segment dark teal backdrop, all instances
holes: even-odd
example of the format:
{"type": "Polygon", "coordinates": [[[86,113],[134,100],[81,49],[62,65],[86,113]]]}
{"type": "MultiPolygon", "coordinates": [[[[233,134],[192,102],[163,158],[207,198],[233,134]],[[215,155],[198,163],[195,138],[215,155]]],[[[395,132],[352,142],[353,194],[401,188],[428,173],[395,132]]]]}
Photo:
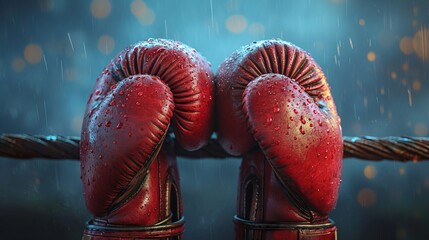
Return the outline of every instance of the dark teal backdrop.
{"type": "MultiPolygon", "coordinates": [[[[213,63],[213,71],[234,50],[252,41],[271,38],[281,38],[297,45],[309,52],[326,72],[342,122],[344,135],[404,136],[428,136],[429,122],[429,1],[381,0],[368,1],[348,0],[264,1],[216,0],[189,1],[179,0],[143,1],[85,0],[20,0],[12,1],[0,0],[0,133],[14,133],[79,135],[85,105],[96,78],[110,59],[127,45],[149,38],[173,38],[194,47],[213,63]]],[[[331,215],[339,227],[339,239],[426,239],[429,225],[429,163],[411,163],[375,162],[347,159],[344,163],[342,184],[337,208],[331,215]]],[[[0,162],[0,239],[80,239],[84,222],[91,217],[84,207],[78,162],[69,161],[50,161],[41,159],[29,161],[2,158],[0,162]]],[[[186,239],[232,239],[233,233],[232,217],[234,213],[239,160],[192,160],[179,158],[186,220],[186,239]]]]}

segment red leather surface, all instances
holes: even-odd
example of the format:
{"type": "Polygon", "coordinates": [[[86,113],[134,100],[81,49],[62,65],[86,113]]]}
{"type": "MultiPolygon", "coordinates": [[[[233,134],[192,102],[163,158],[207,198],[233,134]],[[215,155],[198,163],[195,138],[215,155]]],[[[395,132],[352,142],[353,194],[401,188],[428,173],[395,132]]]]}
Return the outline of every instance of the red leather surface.
{"type": "MultiPolygon", "coordinates": [[[[101,234],[106,237],[123,237],[129,239],[128,230],[112,232],[108,225],[126,229],[130,226],[167,226],[167,230],[160,234],[176,231],[168,225],[182,217],[182,210],[179,179],[173,147],[165,145],[170,141],[167,133],[171,125],[177,140],[187,150],[198,149],[208,142],[213,129],[213,118],[214,96],[213,75],[208,62],[195,50],[179,42],[160,39],[150,39],[125,49],[112,60],[99,77],[88,101],[82,128],[81,147],[81,169],[85,200],[89,211],[94,215],[94,223],[103,230],[86,230],[86,236],[101,234]]],[[[147,230],[134,232],[136,237],[149,236],[147,230]]]]}
{"type": "Polygon", "coordinates": [[[243,108],[254,137],[270,163],[282,186],[290,192],[293,199],[302,197],[304,207],[322,214],[326,214],[333,209],[336,203],[340,182],[342,155],[342,144],[341,129],[337,120],[327,108],[320,108],[316,102],[294,81],[282,75],[274,74],[260,76],[248,85],[243,96],[243,108]]]}
{"type": "MultiPolygon", "coordinates": [[[[342,144],[340,121],[325,77],[322,71],[308,53],[289,43],[279,40],[266,40],[247,45],[235,52],[220,65],[216,78],[217,115],[218,119],[218,139],[223,148],[231,154],[244,155],[240,171],[237,211],[240,218],[257,223],[302,223],[315,226],[328,223],[328,214],[335,206],[337,200],[341,174],[342,144]]],[[[238,225],[235,239],[289,239],[334,239],[336,230],[332,227],[326,238],[323,229],[313,231],[317,236],[313,238],[300,233],[305,230],[298,227],[294,230],[260,230],[258,234],[244,235],[244,228],[238,225]]]]}
{"type": "Polygon", "coordinates": [[[253,137],[247,129],[247,125],[242,110],[242,95],[248,83],[260,76],[269,73],[277,73],[289,77],[295,81],[316,101],[321,100],[330,109],[334,118],[338,118],[326,79],[321,69],[308,53],[297,47],[287,42],[279,40],[264,40],[244,46],[236,51],[219,66],[215,79],[216,87],[216,102],[217,126],[219,142],[228,153],[236,155],[243,154],[256,145],[253,137]]]}
{"type": "Polygon", "coordinates": [[[82,161],[82,179],[85,199],[88,210],[97,216],[103,216],[110,212],[113,206],[119,204],[114,202],[117,197],[130,197],[123,196],[126,189],[135,187],[136,183],[132,182],[138,173],[150,167],[150,159],[155,153],[156,148],[162,139],[168,129],[174,107],[172,94],[168,87],[156,77],[145,75],[131,77],[120,82],[116,86],[92,114],[89,119],[87,136],[89,136],[88,146],[81,151],[82,161]]]}

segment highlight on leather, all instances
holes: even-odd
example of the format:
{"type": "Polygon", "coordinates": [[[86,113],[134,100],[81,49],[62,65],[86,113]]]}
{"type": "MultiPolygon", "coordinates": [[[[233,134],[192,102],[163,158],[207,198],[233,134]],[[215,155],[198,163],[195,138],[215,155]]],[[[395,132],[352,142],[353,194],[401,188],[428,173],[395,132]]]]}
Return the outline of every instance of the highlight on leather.
{"type": "Polygon", "coordinates": [[[293,44],[280,40],[263,40],[244,46],[236,51],[219,66],[215,81],[217,89],[216,96],[217,101],[218,133],[219,142],[228,153],[235,155],[240,155],[246,152],[257,144],[247,129],[247,125],[242,110],[242,95],[249,82],[264,74],[274,73],[283,75],[292,79],[308,94],[316,101],[330,109],[333,116],[339,121],[326,78],[320,67],[308,53],[293,44]]]}
{"type": "Polygon", "coordinates": [[[195,50],[180,42],[162,39],[149,39],[124,49],[108,64],[96,81],[95,86],[89,98],[83,121],[81,141],[81,175],[87,207],[95,216],[103,216],[131,201],[140,190],[148,174],[151,163],[158,155],[171,125],[175,136],[181,146],[188,150],[195,150],[203,146],[209,141],[213,128],[214,93],[213,74],[207,61],[195,50]]]}
{"type": "Polygon", "coordinates": [[[106,67],[99,77],[88,101],[86,114],[89,114],[92,110],[98,106],[117,83],[130,76],[145,74],[159,77],[170,89],[174,97],[175,109],[172,124],[176,138],[181,146],[188,150],[195,150],[200,148],[205,145],[208,141],[213,129],[214,92],[213,75],[211,68],[211,64],[195,50],[184,44],[177,41],[161,39],[150,39],[128,47],[119,53],[106,67]]]}

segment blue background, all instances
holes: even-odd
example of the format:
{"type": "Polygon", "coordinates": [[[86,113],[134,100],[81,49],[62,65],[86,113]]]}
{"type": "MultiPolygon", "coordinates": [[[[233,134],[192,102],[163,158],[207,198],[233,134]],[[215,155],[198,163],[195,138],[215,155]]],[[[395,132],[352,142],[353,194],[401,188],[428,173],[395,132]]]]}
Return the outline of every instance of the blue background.
{"type": "MultiPolygon", "coordinates": [[[[261,1],[218,0],[191,1],[171,0],[151,1],[75,0],[3,1],[0,6],[0,133],[13,133],[79,135],[85,105],[96,78],[111,58],[126,46],[151,37],[176,39],[195,48],[210,60],[215,71],[220,63],[236,49],[255,40],[279,38],[289,41],[308,51],[325,71],[342,120],[343,134],[349,136],[371,135],[376,136],[427,136],[429,124],[429,75],[429,5],[428,1],[382,0],[367,1],[349,0],[261,1]]],[[[339,239],[426,239],[429,222],[429,165],[425,162],[418,163],[374,162],[352,159],[344,159],[343,178],[337,208],[330,214],[339,227],[339,239]]],[[[76,161],[22,160],[0,158],[0,239],[80,239],[84,223],[90,216],[83,203],[79,167],[76,161]]],[[[218,160],[205,159],[200,161],[179,158],[179,162],[186,219],[186,239],[232,239],[239,159],[218,160]]]]}

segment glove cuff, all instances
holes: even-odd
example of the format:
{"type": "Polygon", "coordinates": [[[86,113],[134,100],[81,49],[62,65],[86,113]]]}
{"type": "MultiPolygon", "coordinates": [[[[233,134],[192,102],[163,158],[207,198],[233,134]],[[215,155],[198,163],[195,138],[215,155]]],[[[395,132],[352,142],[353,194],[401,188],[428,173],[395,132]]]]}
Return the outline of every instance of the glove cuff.
{"type": "Polygon", "coordinates": [[[263,239],[278,239],[278,237],[282,237],[282,239],[299,240],[337,240],[337,229],[334,222],[330,219],[326,223],[312,224],[308,222],[262,223],[254,222],[243,219],[235,215],[233,220],[235,225],[235,239],[259,239],[265,236],[263,239]]]}
{"type": "Polygon", "coordinates": [[[171,215],[170,217],[151,226],[137,226],[125,225],[111,224],[95,219],[88,221],[86,224],[83,235],[82,240],[104,240],[112,238],[117,239],[131,240],[138,239],[181,239],[182,234],[184,230],[184,218],[183,216],[178,220],[174,222],[170,223],[171,219],[171,215]]]}

